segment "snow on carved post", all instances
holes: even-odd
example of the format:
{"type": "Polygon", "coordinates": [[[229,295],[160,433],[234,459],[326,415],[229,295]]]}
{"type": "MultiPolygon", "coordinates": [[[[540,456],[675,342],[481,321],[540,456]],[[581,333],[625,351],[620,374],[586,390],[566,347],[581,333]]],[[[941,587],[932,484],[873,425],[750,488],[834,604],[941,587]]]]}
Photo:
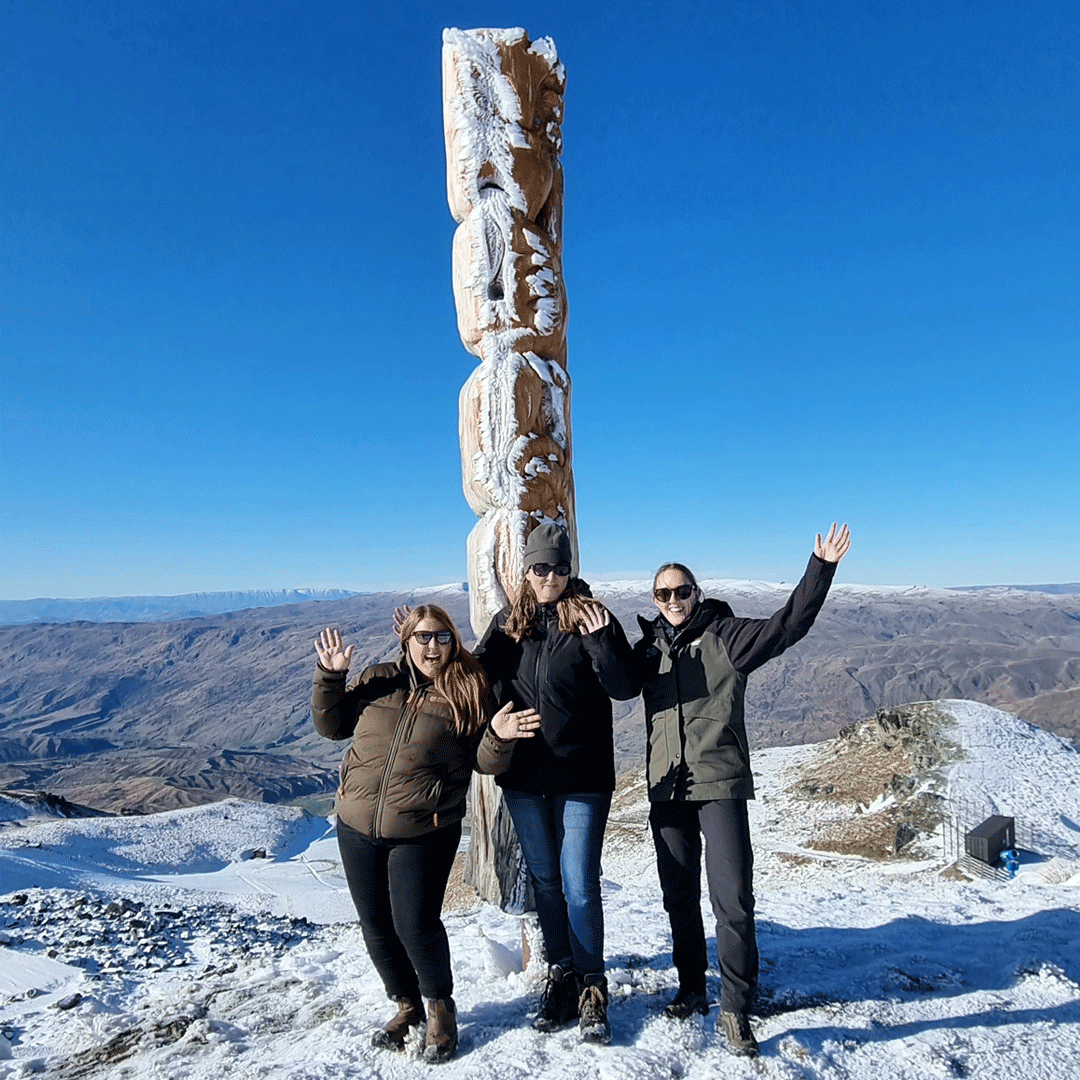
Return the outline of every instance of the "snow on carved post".
{"type": "MultiPolygon", "coordinates": [[[[577,544],[571,464],[570,381],[566,368],[566,301],[561,265],[563,179],[559,161],[565,73],[550,37],[532,42],[520,28],[443,31],[443,93],[449,206],[458,225],[453,244],[453,284],[461,341],[481,361],[462,389],[458,406],[464,494],[479,519],[467,542],[471,624],[478,637],[513,596],[524,576],[523,553],[527,535],[538,523],[554,521],[568,529],[577,574],[577,544]]],[[[524,875],[508,817],[492,781],[476,778],[473,790],[473,839],[466,875],[483,897],[508,908],[524,906],[524,875]]]]}

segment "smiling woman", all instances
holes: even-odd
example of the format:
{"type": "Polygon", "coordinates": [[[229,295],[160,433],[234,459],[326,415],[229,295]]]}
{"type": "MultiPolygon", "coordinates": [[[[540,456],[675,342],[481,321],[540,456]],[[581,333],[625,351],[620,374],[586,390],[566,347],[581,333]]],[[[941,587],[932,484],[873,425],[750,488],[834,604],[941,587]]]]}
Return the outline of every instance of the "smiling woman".
{"type": "Polygon", "coordinates": [[[681,563],[664,563],[654,577],[653,602],[660,614],[651,621],[638,617],[644,635],[634,647],[634,676],[642,686],[648,739],[647,774],[652,830],[665,909],[669,916],[680,991],[664,1010],[670,1019],[684,1019],[709,1010],[706,988],[707,955],[700,901],[702,838],[710,900],[716,919],[716,939],[722,989],[717,1026],[734,1052],[753,1057],[759,1049],[749,1022],[749,1010],[757,984],[758,962],[754,916],[753,860],[746,802],[755,795],[742,707],[748,675],[806,635],[826,598],[837,564],[850,547],[849,527],[833,524],[824,541],[819,534],[807,570],[785,606],[768,619],[736,618],[727,603],[703,597],[692,572],[681,563]]]}
{"type": "Polygon", "coordinates": [[[346,676],[354,651],[335,628],[326,628],[314,644],[319,660],[312,693],[312,716],[317,731],[328,739],[353,739],[342,763],[335,810],[342,863],[371,960],[399,1011],[372,1039],[376,1047],[403,1050],[408,1031],[426,1018],[421,996],[428,999],[425,1059],[443,1062],[454,1055],[458,1044],[448,937],[440,917],[447,882],[460,837],[471,770],[497,774],[507,768],[516,739],[532,737],[540,722],[533,711],[512,712],[510,703],[495,713],[487,678],[474,657],[463,646],[454,623],[443,609],[428,604],[408,614],[401,627],[402,654],[397,663],[371,666],[346,690],[346,676]]]}
{"type": "Polygon", "coordinates": [[[436,620],[429,618],[420,620],[417,628],[406,639],[410,659],[419,672],[430,679],[435,679],[446,665],[449,658],[453,641],[452,631],[440,628],[436,620]]]}

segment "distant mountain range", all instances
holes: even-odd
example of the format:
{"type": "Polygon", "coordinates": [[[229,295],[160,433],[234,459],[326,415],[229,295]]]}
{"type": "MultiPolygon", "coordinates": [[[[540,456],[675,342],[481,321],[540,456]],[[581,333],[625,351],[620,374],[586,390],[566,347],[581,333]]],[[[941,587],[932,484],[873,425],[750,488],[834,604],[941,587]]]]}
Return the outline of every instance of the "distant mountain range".
{"type": "MultiPolygon", "coordinates": [[[[313,639],[321,627],[335,624],[356,647],[355,670],[399,655],[390,620],[394,606],[428,600],[441,604],[468,634],[468,595],[460,584],[408,592],[379,593],[240,610],[174,621],[0,625],[0,788],[53,792],[74,802],[101,809],[161,810],[233,795],[279,802],[322,797],[334,788],[342,746],[317,737],[310,719],[310,683],[314,665],[313,639]]],[[[752,744],[758,747],[816,742],[878,709],[916,701],[963,698],[1002,708],[1077,743],[1080,738],[1080,594],[1008,589],[953,590],[837,584],[808,638],[750,677],[746,716],[752,744]]],[[[703,580],[706,594],[725,598],[739,615],[763,617],[783,605],[792,585],[703,580]]],[[[654,613],[647,582],[596,582],[594,592],[610,606],[633,640],[639,633],[635,615],[654,613]]],[[[616,703],[616,746],[620,771],[632,771],[643,762],[643,725],[640,702],[616,703]]]]}
{"type": "MultiPolygon", "coordinates": [[[[85,598],[40,598],[20,600],[0,600],[0,625],[25,625],[31,623],[104,622],[157,622],[199,617],[259,608],[275,607],[307,602],[331,601],[372,594],[342,589],[300,589],[250,590],[194,593],[168,596],[140,596],[85,598]]],[[[998,586],[994,585],[960,586],[945,590],[964,592],[1014,590],[1060,595],[1080,594],[1080,582],[1055,584],[998,586]]],[[[635,592],[647,590],[647,582],[630,582],[635,592]]],[[[597,591],[605,591],[609,583],[598,582],[597,591]]],[[[612,582],[611,585],[624,586],[626,582],[612,582]]]]}
{"type": "Polygon", "coordinates": [[[1054,595],[1080,594],[1080,581],[1071,583],[1026,585],[1000,586],[986,585],[954,587],[956,591],[980,591],[1000,589],[1010,589],[1034,592],[1041,592],[1054,595]]]}
{"type": "Polygon", "coordinates": [[[336,589],[281,589],[194,593],[170,596],[142,596],[87,598],[82,599],[42,598],[22,600],[0,600],[0,625],[24,625],[29,623],[106,622],[152,622],[198,617],[254,608],[265,608],[314,601],[339,600],[358,595],[355,591],[336,589]]]}

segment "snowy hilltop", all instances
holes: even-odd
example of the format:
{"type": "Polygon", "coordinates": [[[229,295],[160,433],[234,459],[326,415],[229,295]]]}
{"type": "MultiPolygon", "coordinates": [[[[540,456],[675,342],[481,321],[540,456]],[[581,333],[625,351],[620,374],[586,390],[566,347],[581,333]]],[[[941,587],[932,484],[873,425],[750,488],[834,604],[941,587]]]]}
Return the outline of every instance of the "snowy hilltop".
{"type": "MultiPolygon", "coordinates": [[[[647,828],[643,784],[627,781],[617,795],[605,844],[603,875],[613,1040],[610,1047],[583,1045],[575,1029],[541,1036],[528,1025],[539,991],[537,972],[522,969],[521,922],[452,888],[447,914],[462,1035],[459,1058],[436,1068],[441,1077],[500,1080],[709,1080],[718,1076],[853,1080],[956,1077],[1056,1080],[1075,1075],[1080,1048],[1080,756],[1068,743],[988,706],[956,701],[878,715],[826,743],[761,751],[753,759],[760,798],[752,804],[762,977],[755,1024],[763,1055],[754,1062],[729,1056],[707,1017],[677,1023],[661,1012],[677,985],[647,828]],[[946,856],[950,816],[958,805],[1016,817],[1018,835],[1036,838],[1015,881],[973,878],[946,856]]],[[[60,817],[55,807],[6,800],[0,808],[0,1080],[17,1077],[319,1080],[431,1076],[421,1060],[370,1048],[371,1034],[393,1012],[368,961],[339,863],[332,823],[292,808],[234,801],[140,817],[60,817]]]]}

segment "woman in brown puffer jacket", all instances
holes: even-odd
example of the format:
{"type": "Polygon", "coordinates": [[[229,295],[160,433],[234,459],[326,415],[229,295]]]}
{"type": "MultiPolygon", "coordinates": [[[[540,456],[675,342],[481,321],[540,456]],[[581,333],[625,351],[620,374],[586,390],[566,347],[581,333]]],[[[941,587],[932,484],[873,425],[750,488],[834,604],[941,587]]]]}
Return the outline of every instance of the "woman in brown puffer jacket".
{"type": "Polygon", "coordinates": [[[488,682],[478,663],[464,647],[451,619],[439,606],[424,605],[410,612],[401,629],[402,655],[397,663],[371,666],[346,690],[346,674],[353,654],[336,629],[326,628],[315,643],[319,661],[313,685],[312,710],[315,729],[326,738],[353,740],[342,763],[336,806],[342,863],[371,960],[400,1011],[372,1040],[376,1046],[403,1050],[408,1029],[425,1019],[421,996],[428,999],[425,1059],[442,1062],[455,1054],[457,1038],[449,944],[440,914],[449,874],[460,839],[471,770],[497,774],[507,768],[516,738],[532,737],[540,722],[534,710],[512,712],[511,702],[494,714],[488,682]]]}

